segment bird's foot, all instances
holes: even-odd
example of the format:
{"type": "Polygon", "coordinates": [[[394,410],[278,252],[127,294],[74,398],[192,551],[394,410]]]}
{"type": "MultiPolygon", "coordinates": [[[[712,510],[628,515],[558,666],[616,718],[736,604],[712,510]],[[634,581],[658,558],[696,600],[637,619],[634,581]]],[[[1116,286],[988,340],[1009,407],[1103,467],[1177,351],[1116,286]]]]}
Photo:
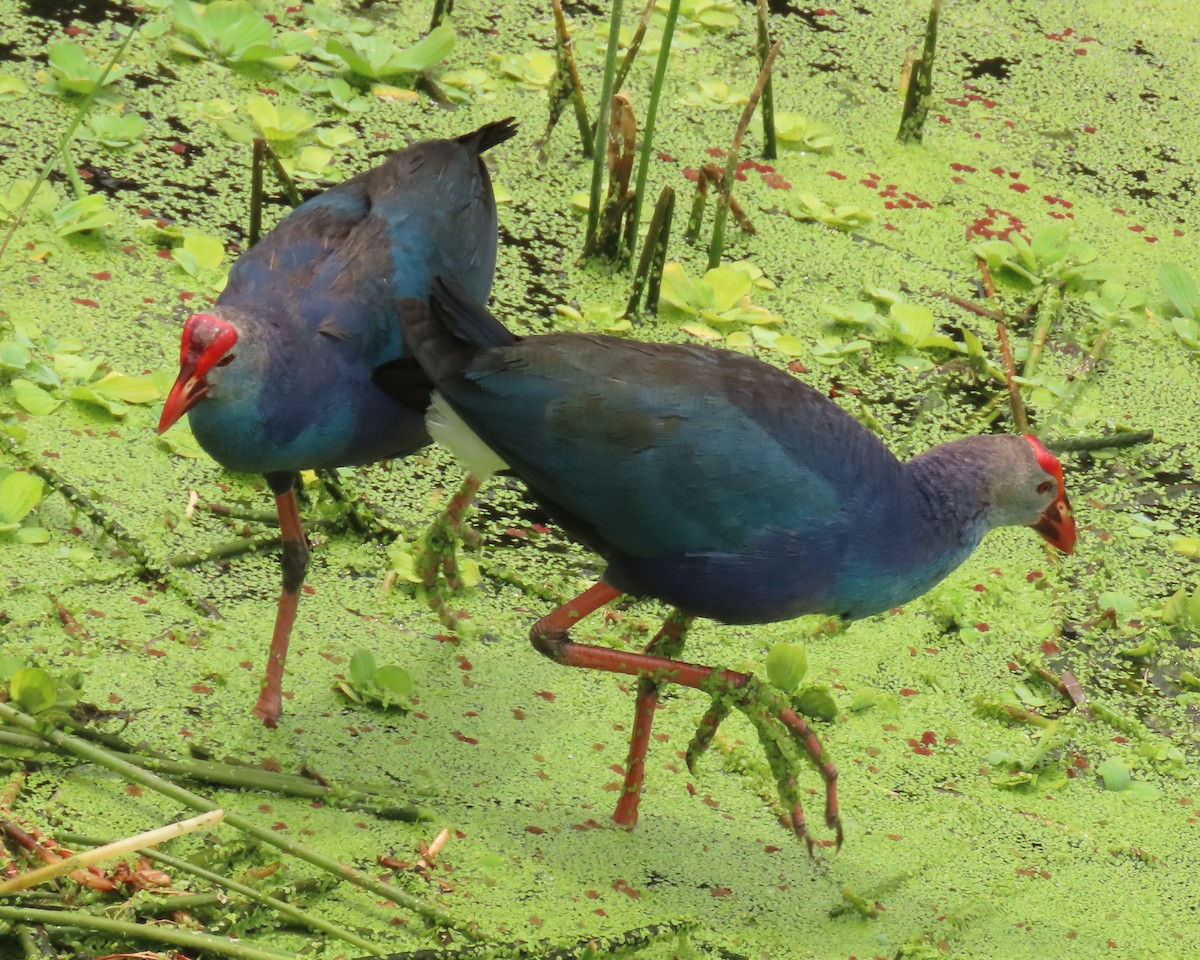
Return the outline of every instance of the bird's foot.
{"type": "Polygon", "coordinates": [[[740,710],[755,727],[771,770],[784,811],[784,820],[798,838],[806,844],[810,857],[816,844],[808,831],[802,807],[796,771],[805,753],[825,782],[825,824],[836,833],[835,846],[839,850],[844,839],[839,810],[836,767],[825,757],[818,738],[803,718],[795,712],[784,693],[749,675],[744,685],[715,692],[712,704],[700,722],[686,753],[687,768],[694,774],[696,761],[710,745],[719,726],[733,708],[740,710]]]}
{"type": "Polygon", "coordinates": [[[414,573],[418,579],[417,596],[430,607],[441,623],[449,630],[458,632],[466,618],[464,612],[453,607],[449,599],[451,595],[479,581],[478,566],[472,561],[459,561],[456,538],[438,522],[428,530],[415,550],[414,573]]]}
{"type": "Polygon", "coordinates": [[[282,705],[278,695],[272,697],[265,688],[260,695],[252,712],[268,729],[276,729],[282,710],[282,705]]]}
{"type": "Polygon", "coordinates": [[[465,614],[452,608],[447,599],[447,595],[474,585],[480,578],[478,566],[474,561],[459,557],[458,544],[479,545],[479,535],[464,522],[464,516],[479,486],[479,481],[469,475],[446,508],[430,526],[422,537],[415,550],[414,572],[418,581],[418,594],[430,607],[443,625],[453,631],[460,632],[465,614]]]}

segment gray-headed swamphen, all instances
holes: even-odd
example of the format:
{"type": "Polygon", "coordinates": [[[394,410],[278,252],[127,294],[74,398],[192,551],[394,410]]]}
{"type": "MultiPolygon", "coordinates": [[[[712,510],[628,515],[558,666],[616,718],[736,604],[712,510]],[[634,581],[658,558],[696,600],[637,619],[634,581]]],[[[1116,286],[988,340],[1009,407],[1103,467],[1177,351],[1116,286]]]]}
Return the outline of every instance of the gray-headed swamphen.
{"type": "Polygon", "coordinates": [[[421,141],[302,204],[233,264],[226,287],[210,310],[190,316],[183,329],[179,375],[166,401],[157,430],[162,434],[186,412],[195,438],[213,459],[230,470],[264,474],[276,500],[283,544],[283,579],[264,685],[253,712],[272,727],[281,713],[282,675],[309,554],[294,491],[298,470],[362,464],[407,455],[430,443],[423,419],[427,396],[419,391],[397,399],[381,391],[371,379],[375,368],[408,356],[396,318],[396,298],[425,297],[435,275],[453,277],[479,302],[488,299],[497,255],[497,215],[491,184],[481,153],[515,135],[515,122],[509,117],[457,138],[421,141]]]}
{"type": "MultiPolygon", "coordinates": [[[[698,737],[710,737],[731,703],[746,713],[760,733],[794,831],[812,849],[788,758],[799,746],[810,755],[826,783],[826,823],[842,840],[834,766],[823,758],[817,737],[781,694],[745,674],[677,661],[687,624],[697,615],[737,624],[776,622],[816,612],[853,620],[888,610],[923,594],[965,560],[989,530],[1003,525],[1028,525],[1066,554],[1074,550],[1075,527],[1058,460],[1033,436],[971,436],[944,443],[903,464],[868,430],[819,392],[777,368],[746,355],[702,346],[651,344],[596,335],[514,336],[464,289],[438,279],[428,303],[402,303],[405,342],[436,389],[428,421],[433,438],[449,446],[474,474],[507,465],[558,524],[601,554],[608,564],[600,582],[533,625],[533,646],[558,663],[638,676],[639,692],[624,789],[613,819],[631,827],[635,822],[658,683],[671,682],[705,690],[715,700],[698,737]],[[661,599],[677,609],[642,654],[574,643],[567,636],[571,625],[621,594],[661,599]]],[[[382,371],[380,386],[403,391],[413,371],[382,371]]]]}

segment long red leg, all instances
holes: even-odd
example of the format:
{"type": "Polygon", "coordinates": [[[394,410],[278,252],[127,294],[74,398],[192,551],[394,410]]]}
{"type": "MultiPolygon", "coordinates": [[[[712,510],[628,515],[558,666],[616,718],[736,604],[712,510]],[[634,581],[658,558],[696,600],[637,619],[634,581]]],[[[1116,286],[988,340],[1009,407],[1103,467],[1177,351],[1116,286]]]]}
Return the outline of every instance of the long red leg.
{"type": "MultiPolygon", "coordinates": [[[[646,755],[655,712],[659,697],[659,684],[651,678],[641,677],[638,682],[638,690],[633,728],[628,751],[624,784],[613,818],[615,823],[631,828],[637,824],[640,793],[644,779],[646,755]]],[[[645,648],[644,653],[671,659],[676,658],[683,648],[687,631],[695,617],[676,610],[665,620],[661,629],[645,648]]]]}
{"type": "MultiPolygon", "coordinates": [[[[540,653],[563,665],[602,670],[678,684],[702,690],[712,695],[733,695],[738,707],[748,713],[762,732],[760,713],[752,708],[765,703],[780,723],[803,747],[820,773],[826,785],[825,822],[836,834],[839,848],[842,841],[842,830],[838,808],[836,767],[825,759],[819,740],[804,720],[786,702],[781,695],[764,687],[750,675],[647,654],[633,653],[575,643],[569,640],[566,632],[573,623],[615,597],[618,591],[601,581],[576,599],[538,621],[531,630],[531,642],[540,653]]],[[[789,771],[774,771],[781,790],[792,802],[792,827],[797,836],[812,848],[798,800],[789,785],[789,771]]]]}
{"type": "Polygon", "coordinates": [[[304,581],[309,550],[300,519],[294,488],[275,495],[280,524],[282,543],[282,585],[266,671],[265,681],[253,711],[268,727],[275,728],[282,709],[282,682],[291,632],[295,619],[302,585],[304,581]]]}

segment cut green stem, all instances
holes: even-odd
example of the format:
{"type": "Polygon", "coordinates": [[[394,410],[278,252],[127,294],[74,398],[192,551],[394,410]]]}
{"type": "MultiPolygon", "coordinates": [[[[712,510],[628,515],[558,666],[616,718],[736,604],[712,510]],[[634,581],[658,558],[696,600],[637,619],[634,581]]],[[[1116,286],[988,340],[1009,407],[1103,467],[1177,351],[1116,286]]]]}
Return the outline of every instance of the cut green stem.
{"type": "Polygon", "coordinates": [[[923,129],[932,99],[933,87],[932,76],[936,45],[938,24],[942,0],[932,0],[926,26],[923,52],[912,64],[897,138],[900,143],[922,142],[923,129]]]}
{"type": "Polygon", "coordinates": [[[631,40],[630,44],[614,79],[613,92],[615,94],[620,92],[636,58],[643,40],[656,4],[656,0],[647,0],[631,40]]]}
{"type": "Polygon", "coordinates": [[[782,43],[781,39],[773,45],[763,62],[757,82],[744,108],[727,158],[716,206],[712,240],[709,248],[707,269],[713,269],[719,264],[723,250],[725,228],[732,200],[732,190],[744,136],[762,94],[774,62],[782,43]]]}
{"type": "MultiPolygon", "coordinates": [[[[226,811],[225,821],[231,826],[266,844],[305,861],[355,885],[390,900],[421,916],[434,925],[451,929],[472,940],[483,939],[474,921],[462,921],[399,888],[378,881],[361,871],[306,845],[261,826],[238,814],[226,811]]],[[[48,724],[44,724],[4,703],[0,703],[0,718],[80,757],[119,774],[132,782],[140,784],[192,809],[202,812],[217,809],[217,805],[207,798],[187,790],[78,737],[66,734],[48,724]]]]}
{"type": "Polygon", "coordinates": [[[657,314],[657,306],[674,212],[675,190],[669,185],[665,185],[661,193],[650,221],[644,246],[635,274],[631,295],[625,311],[626,316],[635,318],[643,291],[646,290],[645,313],[652,315],[657,314]]]}
{"type": "Polygon", "coordinates": [[[282,543],[280,536],[256,538],[244,538],[219,544],[207,550],[190,552],[173,555],[166,560],[166,566],[172,569],[181,569],[188,568],[212,561],[221,560],[252,553],[266,553],[279,549],[282,543]]]}
{"type": "MultiPolygon", "coordinates": [[[[652,83],[644,126],[637,170],[633,190],[633,208],[630,218],[622,264],[627,265],[632,259],[636,244],[637,234],[645,192],[657,114],[680,4],[680,0],[671,0],[666,16],[662,41],[652,83]]],[[[648,234],[646,241],[647,250],[651,247],[652,242],[648,234]]]]}
{"type": "Polygon", "coordinates": [[[1036,372],[1050,331],[1058,317],[1063,304],[1063,297],[1061,287],[1057,285],[1044,287],[1037,301],[1037,320],[1032,335],[1022,375],[1026,379],[1032,378],[1036,372]]]}
{"type": "Polygon", "coordinates": [[[708,187],[710,183],[718,185],[722,176],[721,169],[714,164],[709,163],[703,165],[697,172],[696,189],[685,230],[684,239],[686,243],[693,244],[698,240],[707,198],[708,187]]]}
{"type": "Polygon", "coordinates": [[[251,181],[250,212],[247,242],[249,247],[256,245],[262,234],[263,176],[263,171],[266,141],[261,137],[256,137],[253,142],[251,181]]]}
{"type": "MultiPolygon", "coordinates": [[[[349,784],[324,785],[306,777],[268,771],[250,765],[197,759],[181,760],[110,750],[112,756],[154,773],[242,789],[250,789],[320,801],[337,806],[350,806],[395,820],[417,822],[433,819],[432,813],[407,803],[403,799],[380,788],[373,789],[349,784]]],[[[0,744],[35,750],[57,752],[40,737],[0,729],[0,744]]]]}
{"type": "MultiPolygon", "coordinates": [[[[762,119],[764,139],[763,154],[764,159],[775,159],[777,155],[776,133],[774,121],[773,80],[769,75],[763,88],[762,101],[762,119]]],[[[769,10],[767,0],[757,0],[756,7],[757,31],[757,55],[760,66],[765,62],[771,47],[769,28],[769,10]]]]}
{"type": "Polygon", "coordinates": [[[295,960],[295,954],[254,946],[245,942],[161,924],[142,924],[117,920],[80,911],[33,909],[22,907],[0,906],[0,920],[42,924],[49,926],[92,930],[116,935],[122,940],[139,940],[160,943],[242,960],[295,960]]]}
{"type": "MultiPolygon", "coordinates": [[[[580,137],[583,156],[593,156],[592,132],[571,39],[560,0],[552,0],[556,41],[556,56],[561,83],[568,85],[569,90],[563,92],[571,99],[580,137]]],[[[551,99],[551,114],[543,139],[543,146],[548,141],[562,104],[556,108],[555,104],[558,98],[552,92],[551,99]]]]}
{"type": "Polygon", "coordinates": [[[294,181],[284,168],[278,155],[268,140],[264,138],[256,138],[262,141],[264,155],[271,161],[272,168],[280,184],[284,189],[288,200],[293,208],[299,206],[303,201],[294,181]]]}
{"type": "MultiPolygon", "coordinates": [[[[989,316],[995,321],[1009,404],[1016,430],[1022,434],[1028,433],[1030,429],[1023,399],[1020,393],[1020,386],[1016,381],[1017,374],[1015,362],[1011,348],[1005,316],[1001,311],[979,308],[978,312],[982,315],[989,316]]],[[[990,269],[985,258],[978,256],[977,261],[986,295],[991,303],[996,303],[996,293],[990,269]]],[[[972,309],[968,302],[955,297],[948,297],[954,302],[972,309]]]]}
{"type": "Polygon", "coordinates": [[[1107,449],[1123,448],[1154,441],[1155,434],[1153,429],[1131,431],[1122,431],[1104,435],[1088,437],[1072,437],[1052,438],[1045,441],[1047,448],[1053,452],[1078,452],[1107,449]]]}
{"type": "MultiPolygon", "coordinates": [[[[252,902],[264,905],[281,915],[318,932],[326,934],[377,956],[383,953],[381,949],[361,936],[336,925],[315,914],[308,913],[289,903],[264,893],[238,881],[206,869],[188,861],[147,847],[136,853],[179,873],[185,873],[218,886],[252,902]]],[[[193,894],[171,898],[182,902],[170,906],[164,901],[154,902],[154,914],[170,913],[175,910],[196,909],[209,905],[221,906],[223,910],[228,909],[228,897],[224,894],[193,894]]],[[[69,833],[58,833],[55,837],[64,843],[72,844],[101,845],[107,841],[84,835],[69,833]]]]}
{"type": "Polygon", "coordinates": [[[434,8],[431,17],[429,31],[433,31],[442,23],[444,18],[453,12],[454,0],[435,0],[434,8]]]}
{"type": "Polygon", "coordinates": [[[623,0],[612,0],[608,38],[598,114],[593,135],[593,167],[583,257],[587,257],[598,241],[598,230],[602,203],[601,196],[606,153],[605,144],[608,133],[610,103],[613,95],[616,55],[618,49],[623,0]]]}

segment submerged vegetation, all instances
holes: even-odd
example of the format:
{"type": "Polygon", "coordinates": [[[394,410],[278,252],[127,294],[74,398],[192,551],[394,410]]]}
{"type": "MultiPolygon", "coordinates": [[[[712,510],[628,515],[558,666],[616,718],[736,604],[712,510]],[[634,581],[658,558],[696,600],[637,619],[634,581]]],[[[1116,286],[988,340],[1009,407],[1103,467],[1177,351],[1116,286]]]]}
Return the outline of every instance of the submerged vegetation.
{"type": "MultiPolygon", "coordinates": [[[[898,3],[823,8],[694,0],[592,5],[552,2],[362,4],[231,0],[59,5],[0,0],[0,685],[0,831],[10,855],[5,875],[221,807],[157,853],[135,846],[118,862],[62,864],[63,876],[0,903],[0,954],[39,956],[173,950],[208,956],[837,957],[1176,956],[1200,935],[1193,904],[1200,839],[1197,709],[1200,704],[1200,412],[1200,225],[1190,167],[1200,139],[1191,5],[1158,0],[1133,24],[1090,2],[941,5],[938,16],[898,3]],[[994,534],[965,566],[920,601],[852,626],[803,622],[742,629],[698,623],[687,658],[759,673],[811,719],[839,773],[847,845],[812,861],[779,825],[772,775],[744,721],[727,720],[693,776],[683,761],[705,699],[672,693],[661,707],[648,763],[646,816],[631,834],[606,820],[620,786],[630,685],[549,664],[527,646],[529,624],[597,575],[596,558],[555,531],[510,480],[485,487],[473,523],[481,536],[454,604],[471,618],[458,636],[445,634],[420,599],[411,544],[462,479],[441,451],[305,482],[314,552],[280,729],[266,733],[251,716],[277,583],[275,528],[260,478],[221,473],[181,426],[155,442],[155,407],[173,378],[182,318],[212,301],[249,242],[252,142],[267,142],[266,219],[417,138],[457,135],[513,113],[522,135],[488,156],[500,209],[502,247],[492,310],[518,332],[572,330],[720,344],[789,368],[875,430],[902,456],[963,432],[1035,431],[1062,455],[1081,533],[1075,558],[1044,555],[1023,532],[994,534]],[[895,142],[906,96],[925,116],[905,146],[895,142]]],[[[662,612],[641,603],[577,628],[592,642],[639,650],[662,612]]],[[[821,779],[805,768],[799,790],[816,793],[821,779]]]]}

